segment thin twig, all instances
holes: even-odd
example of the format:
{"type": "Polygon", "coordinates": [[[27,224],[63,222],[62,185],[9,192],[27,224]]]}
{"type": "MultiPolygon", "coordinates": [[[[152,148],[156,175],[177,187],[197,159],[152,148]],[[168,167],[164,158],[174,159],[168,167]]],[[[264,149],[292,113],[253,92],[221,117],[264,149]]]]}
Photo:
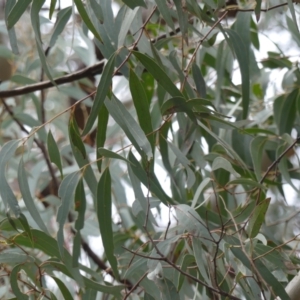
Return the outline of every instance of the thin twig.
{"type": "Polygon", "coordinates": [[[261,185],[265,179],[274,166],[278,164],[280,161],[286,154],[288,152],[296,145],[296,143],[300,141],[300,136],[284,151],[283,152],[271,165],[270,165],[265,173],[259,182],[261,185]]]}
{"type": "Polygon", "coordinates": [[[123,300],[126,300],[130,295],[138,286],[143,279],[147,276],[148,272],[144,273],[141,277],[136,283],[124,297],[123,300]]]}

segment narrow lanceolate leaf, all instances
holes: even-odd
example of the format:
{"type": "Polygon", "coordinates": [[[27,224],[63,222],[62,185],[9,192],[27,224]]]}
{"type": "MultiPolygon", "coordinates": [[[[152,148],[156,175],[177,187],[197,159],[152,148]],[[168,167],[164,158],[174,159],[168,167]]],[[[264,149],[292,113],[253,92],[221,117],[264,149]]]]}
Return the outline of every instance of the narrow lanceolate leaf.
{"type": "Polygon", "coordinates": [[[171,198],[167,196],[156,177],[154,173],[146,172],[138,161],[132,153],[131,151],[128,156],[128,159],[131,163],[130,168],[131,166],[132,170],[135,175],[148,190],[148,187],[150,191],[162,202],[167,206],[170,204],[174,204],[174,202],[171,198]]]}
{"type": "Polygon", "coordinates": [[[118,47],[120,47],[124,46],[125,39],[127,35],[131,25],[133,21],[136,17],[136,15],[139,10],[139,9],[137,6],[135,9],[131,10],[132,9],[127,9],[121,26],[120,31],[118,35],[118,47]]]}
{"type": "Polygon", "coordinates": [[[10,283],[13,294],[16,296],[16,299],[21,300],[27,300],[29,299],[27,295],[23,294],[20,290],[18,284],[19,272],[22,268],[22,264],[21,264],[14,267],[10,274],[10,283]]]}
{"type": "Polygon", "coordinates": [[[173,152],[175,155],[177,160],[183,165],[186,170],[187,174],[187,188],[190,189],[194,185],[196,178],[194,173],[190,167],[189,168],[190,162],[182,152],[173,144],[169,142],[168,143],[170,148],[173,152]]]}
{"type": "Polygon", "coordinates": [[[125,133],[136,149],[140,154],[143,158],[146,154],[148,161],[153,157],[152,150],[151,146],[145,134],[136,122],[130,113],[129,113],[121,102],[113,96],[111,100],[106,99],[105,104],[110,114],[119,125],[125,133]]]}
{"type": "Polygon", "coordinates": [[[148,101],[146,92],[141,82],[141,81],[132,69],[130,69],[130,74],[129,81],[130,89],[132,96],[132,97],[137,114],[139,123],[145,134],[150,134],[147,136],[152,148],[153,150],[155,141],[154,135],[149,133],[153,132],[152,122],[149,110],[149,103],[148,101]]]}
{"type": "MultiPolygon", "coordinates": [[[[98,149],[103,147],[105,143],[106,137],[106,133],[109,115],[109,114],[105,105],[102,105],[99,111],[98,116],[98,121],[96,137],[96,144],[98,149]]],[[[102,159],[101,161],[100,159],[101,156],[98,151],[97,152],[97,164],[99,172],[101,172],[102,159]]]]}
{"type": "Polygon", "coordinates": [[[35,38],[38,52],[39,56],[43,69],[51,82],[55,85],[55,82],[54,82],[51,74],[47,64],[45,53],[43,48],[40,30],[40,18],[39,14],[41,9],[45,2],[45,0],[33,0],[33,2],[31,8],[31,18],[32,28],[35,34],[35,38]]]}
{"type": "Polygon", "coordinates": [[[230,154],[244,169],[249,175],[251,177],[252,177],[251,173],[248,169],[247,165],[245,163],[233,149],[233,148],[222,139],[220,139],[217,135],[201,122],[198,122],[199,125],[208,133],[222,145],[230,154]]]}
{"type": "Polygon", "coordinates": [[[75,192],[75,200],[74,198],[75,211],[78,213],[77,218],[75,222],[75,226],[76,232],[73,242],[73,250],[72,255],[73,253],[72,259],[73,261],[72,266],[74,267],[78,267],[81,250],[81,236],[80,231],[83,227],[84,225],[86,206],[86,198],[84,188],[83,181],[84,180],[80,179],[75,192]]]}
{"type": "MultiPolygon", "coordinates": [[[[17,22],[23,14],[29,5],[32,1],[33,0],[25,0],[21,1],[17,1],[9,13],[6,21],[7,27],[8,30],[12,28],[17,22]]],[[[9,0],[8,2],[10,2],[9,0]]],[[[6,5],[8,5],[7,3],[6,5]]]]}
{"type": "Polygon", "coordinates": [[[100,23],[102,24],[104,20],[104,16],[101,5],[98,4],[97,0],[89,0],[90,5],[96,16],[100,23]]]}
{"type": "Polygon", "coordinates": [[[173,19],[172,21],[172,17],[170,13],[170,8],[168,6],[166,1],[156,0],[155,1],[156,3],[159,11],[161,14],[163,18],[163,19],[167,24],[173,30],[175,29],[173,19]]]}
{"type": "Polygon", "coordinates": [[[75,119],[73,118],[72,118],[69,125],[69,135],[72,152],[73,155],[79,167],[81,168],[85,167],[85,169],[83,175],[85,180],[93,195],[94,197],[96,194],[97,181],[94,173],[92,168],[89,164],[89,162],[84,143],[82,141],[80,136],[78,127],[75,119]]]}
{"type": "Polygon", "coordinates": [[[126,158],[114,152],[104,148],[100,148],[96,151],[98,152],[100,157],[102,156],[108,158],[119,159],[124,161],[130,163],[126,158]]]}
{"type": "Polygon", "coordinates": [[[255,208],[253,213],[250,218],[247,230],[250,238],[253,238],[258,234],[262,224],[263,224],[268,207],[270,203],[271,198],[267,198],[259,203],[255,208]]]}
{"type": "Polygon", "coordinates": [[[86,135],[91,129],[98,115],[99,111],[99,110],[103,104],[104,101],[111,86],[112,81],[112,77],[114,69],[115,61],[115,54],[112,54],[105,66],[98,86],[96,94],[90,114],[85,127],[82,133],[82,135],[86,135]]]}
{"type": "Polygon", "coordinates": [[[49,47],[53,47],[58,37],[63,31],[72,14],[72,7],[68,7],[58,12],[57,17],[57,18],[51,38],[49,43],[49,47]]]}
{"type": "Polygon", "coordinates": [[[230,45],[234,50],[240,67],[240,71],[242,80],[242,98],[243,114],[243,118],[246,119],[248,115],[249,106],[250,100],[250,86],[249,63],[249,51],[243,41],[240,37],[235,31],[228,29],[226,31],[227,35],[228,33],[230,45]]]}
{"type": "Polygon", "coordinates": [[[102,41],[102,40],[99,34],[93,24],[84,7],[83,1],[81,0],[74,0],[74,2],[77,8],[78,12],[80,15],[82,19],[88,28],[101,43],[102,41]]]}
{"type": "Polygon", "coordinates": [[[16,217],[19,217],[20,213],[20,208],[17,200],[15,196],[6,179],[5,174],[7,162],[12,158],[18,146],[19,142],[18,140],[12,140],[5,144],[2,148],[0,152],[0,194],[2,199],[7,209],[7,205],[16,217]]]}
{"type": "Polygon", "coordinates": [[[204,80],[203,76],[199,67],[198,67],[195,62],[192,67],[192,73],[194,80],[196,88],[198,93],[201,98],[206,98],[206,84],[204,80]]]}
{"type": "Polygon", "coordinates": [[[55,164],[58,168],[62,177],[63,177],[62,166],[60,153],[57,145],[52,134],[51,129],[48,134],[47,141],[47,146],[49,155],[51,162],[55,164]]]}
{"type": "Polygon", "coordinates": [[[59,288],[65,300],[71,300],[75,298],[73,296],[63,282],[58,278],[54,276],[50,276],[55,282],[59,288]]]}
{"type": "Polygon", "coordinates": [[[57,0],[51,0],[49,12],[49,19],[51,20],[52,17],[55,10],[55,8],[57,0]]]}
{"type": "Polygon", "coordinates": [[[23,213],[20,213],[20,215],[18,219],[24,230],[29,238],[31,242],[32,244],[33,242],[33,238],[29,224],[26,218],[23,213]]]}
{"type": "MultiPolygon", "coordinates": [[[[15,29],[13,26],[12,28],[8,29],[8,35],[12,51],[15,55],[19,55],[19,51],[18,47],[16,34],[15,29]]],[[[5,19],[7,23],[8,16],[12,9],[15,5],[16,4],[16,0],[10,0],[12,1],[7,1],[5,5],[5,19]]]]}
{"type": "Polygon", "coordinates": [[[186,34],[187,34],[188,22],[188,15],[184,9],[183,8],[183,1],[179,0],[174,0],[174,3],[176,7],[176,11],[178,16],[178,20],[181,32],[182,35],[184,39],[188,42],[186,34]]]}
{"type": "Polygon", "coordinates": [[[147,70],[164,89],[173,97],[184,97],[183,95],[162,68],[158,65],[156,61],[149,57],[139,52],[133,51],[133,53],[142,64],[147,70]]]}
{"type": "Polygon", "coordinates": [[[111,195],[111,179],[108,167],[103,173],[99,181],[97,189],[97,213],[99,224],[101,236],[105,253],[106,256],[112,268],[114,274],[116,278],[119,278],[118,267],[117,261],[114,252],[113,234],[112,227],[112,215],[111,208],[112,204],[111,195]]]}
{"type": "Polygon", "coordinates": [[[264,147],[267,140],[267,138],[266,137],[258,136],[252,140],[250,147],[250,150],[254,169],[257,180],[260,180],[262,177],[261,168],[263,155],[264,153],[264,147]]]}
{"type": "Polygon", "coordinates": [[[58,224],[59,222],[59,229],[57,234],[57,238],[60,254],[62,256],[63,256],[64,250],[64,236],[63,231],[65,222],[67,221],[68,215],[70,211],[71,206],[74,202],[74,198],[75,192],[76,187],[80,178],[80,174],[81,173],[77,172],[76,173],[72,173],[66,176],[63,180],[59,188],[58,195],[61,199],[61,204],[58,210],[57,219],[58,224]]]}
{"type": "MultiPolygon", "coordinates": [[[[288,6],[292,16],[293,22],[294,20],[295,27],[296,27],[298,32],[299,32],[299,28],[297,22],[296,13],[295,15],[294,1],[292,0],[287,0],[288,6]]],[[[296,3],[298,2],[296,1],[295,1],[296,3]]]]}
{"type": "Polygon", "coordinates": [[[297,111],[296,106],[298,99],[299,94],[299,90],[298,88],[294,90],[283,99],[282,97],[277,97],[274,102],[273,108],[274,112],[274,117],[275,123],[276,123],[279,130],[278,130],[280,135],[282,135],[286,133],[290,134],[295,122],[296,112],[297,111]]]}

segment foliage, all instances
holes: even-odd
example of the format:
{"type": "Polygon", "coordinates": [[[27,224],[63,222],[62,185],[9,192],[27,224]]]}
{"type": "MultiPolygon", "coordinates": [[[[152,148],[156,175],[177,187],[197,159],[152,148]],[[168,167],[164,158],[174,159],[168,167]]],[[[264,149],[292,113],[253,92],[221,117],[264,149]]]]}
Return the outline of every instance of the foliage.
{"type": "Polygon", "coordinates": [[[1,111],[0,189],[1,269],[2,285],[0,291],[2,299],[273,299],[290,299],[285,287],[297,273],[298,264],[299,207],[291,197],[299,193],[299,165],[297,148],[300,114],[298,51],[300,40],[295,3],[290,0],[286,2],[243,2],[224,8],[224,1],[146,1],[75,0],[63,9],[56,0],[48,7],[43,0],[21,1],[6,1],[0,54],[14,65],[14,76],[0,85],[1,111]],[[288,39],[285,47],[271,38],[275,36],[288,39]]]}

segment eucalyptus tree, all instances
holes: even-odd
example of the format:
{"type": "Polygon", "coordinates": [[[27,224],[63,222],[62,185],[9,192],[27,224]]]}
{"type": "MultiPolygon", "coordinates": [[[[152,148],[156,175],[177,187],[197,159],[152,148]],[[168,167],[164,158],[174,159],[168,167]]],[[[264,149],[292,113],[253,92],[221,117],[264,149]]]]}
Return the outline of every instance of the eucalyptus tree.
{"type": "Polygon", "coordinates": [[[0,297],[7,299],[297,299],[299,282],[298,269],[299,206],[296,200],[299,193],[299,179],[298,140],[300,103],[299,91],[300,75],[298,66],[300,38],[298,24],[297,7],[292,0],[270,2],[178,1],[112,1],[108,0],[40,1],[10,1],[4,3],[1,37],[0,56],[8,71],[0,69],[1,128],[0,172],[1,286],[0,297]]]}

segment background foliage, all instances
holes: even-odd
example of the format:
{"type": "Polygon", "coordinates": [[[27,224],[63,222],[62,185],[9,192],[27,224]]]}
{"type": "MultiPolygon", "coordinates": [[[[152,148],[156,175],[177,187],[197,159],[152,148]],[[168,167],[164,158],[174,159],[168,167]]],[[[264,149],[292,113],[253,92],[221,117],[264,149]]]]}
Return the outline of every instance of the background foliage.
{"type": "Polygon", "coordinates": [[[299,263],[299,206],[296,200],[299,193],[299,163],[297,146],[300,116],[299,32],[297,6],[292,0],[227,3],[223,1],[205,0],[144,1],[76,0],[68,4],[53,0],[3,1],[0,56],[13,65],[14,75],[0,85],[1,110],[0,193],[1,279],[0,298],[5,299],[273,299],[294,299],[286,285],[296,276],[299,263]]]}

